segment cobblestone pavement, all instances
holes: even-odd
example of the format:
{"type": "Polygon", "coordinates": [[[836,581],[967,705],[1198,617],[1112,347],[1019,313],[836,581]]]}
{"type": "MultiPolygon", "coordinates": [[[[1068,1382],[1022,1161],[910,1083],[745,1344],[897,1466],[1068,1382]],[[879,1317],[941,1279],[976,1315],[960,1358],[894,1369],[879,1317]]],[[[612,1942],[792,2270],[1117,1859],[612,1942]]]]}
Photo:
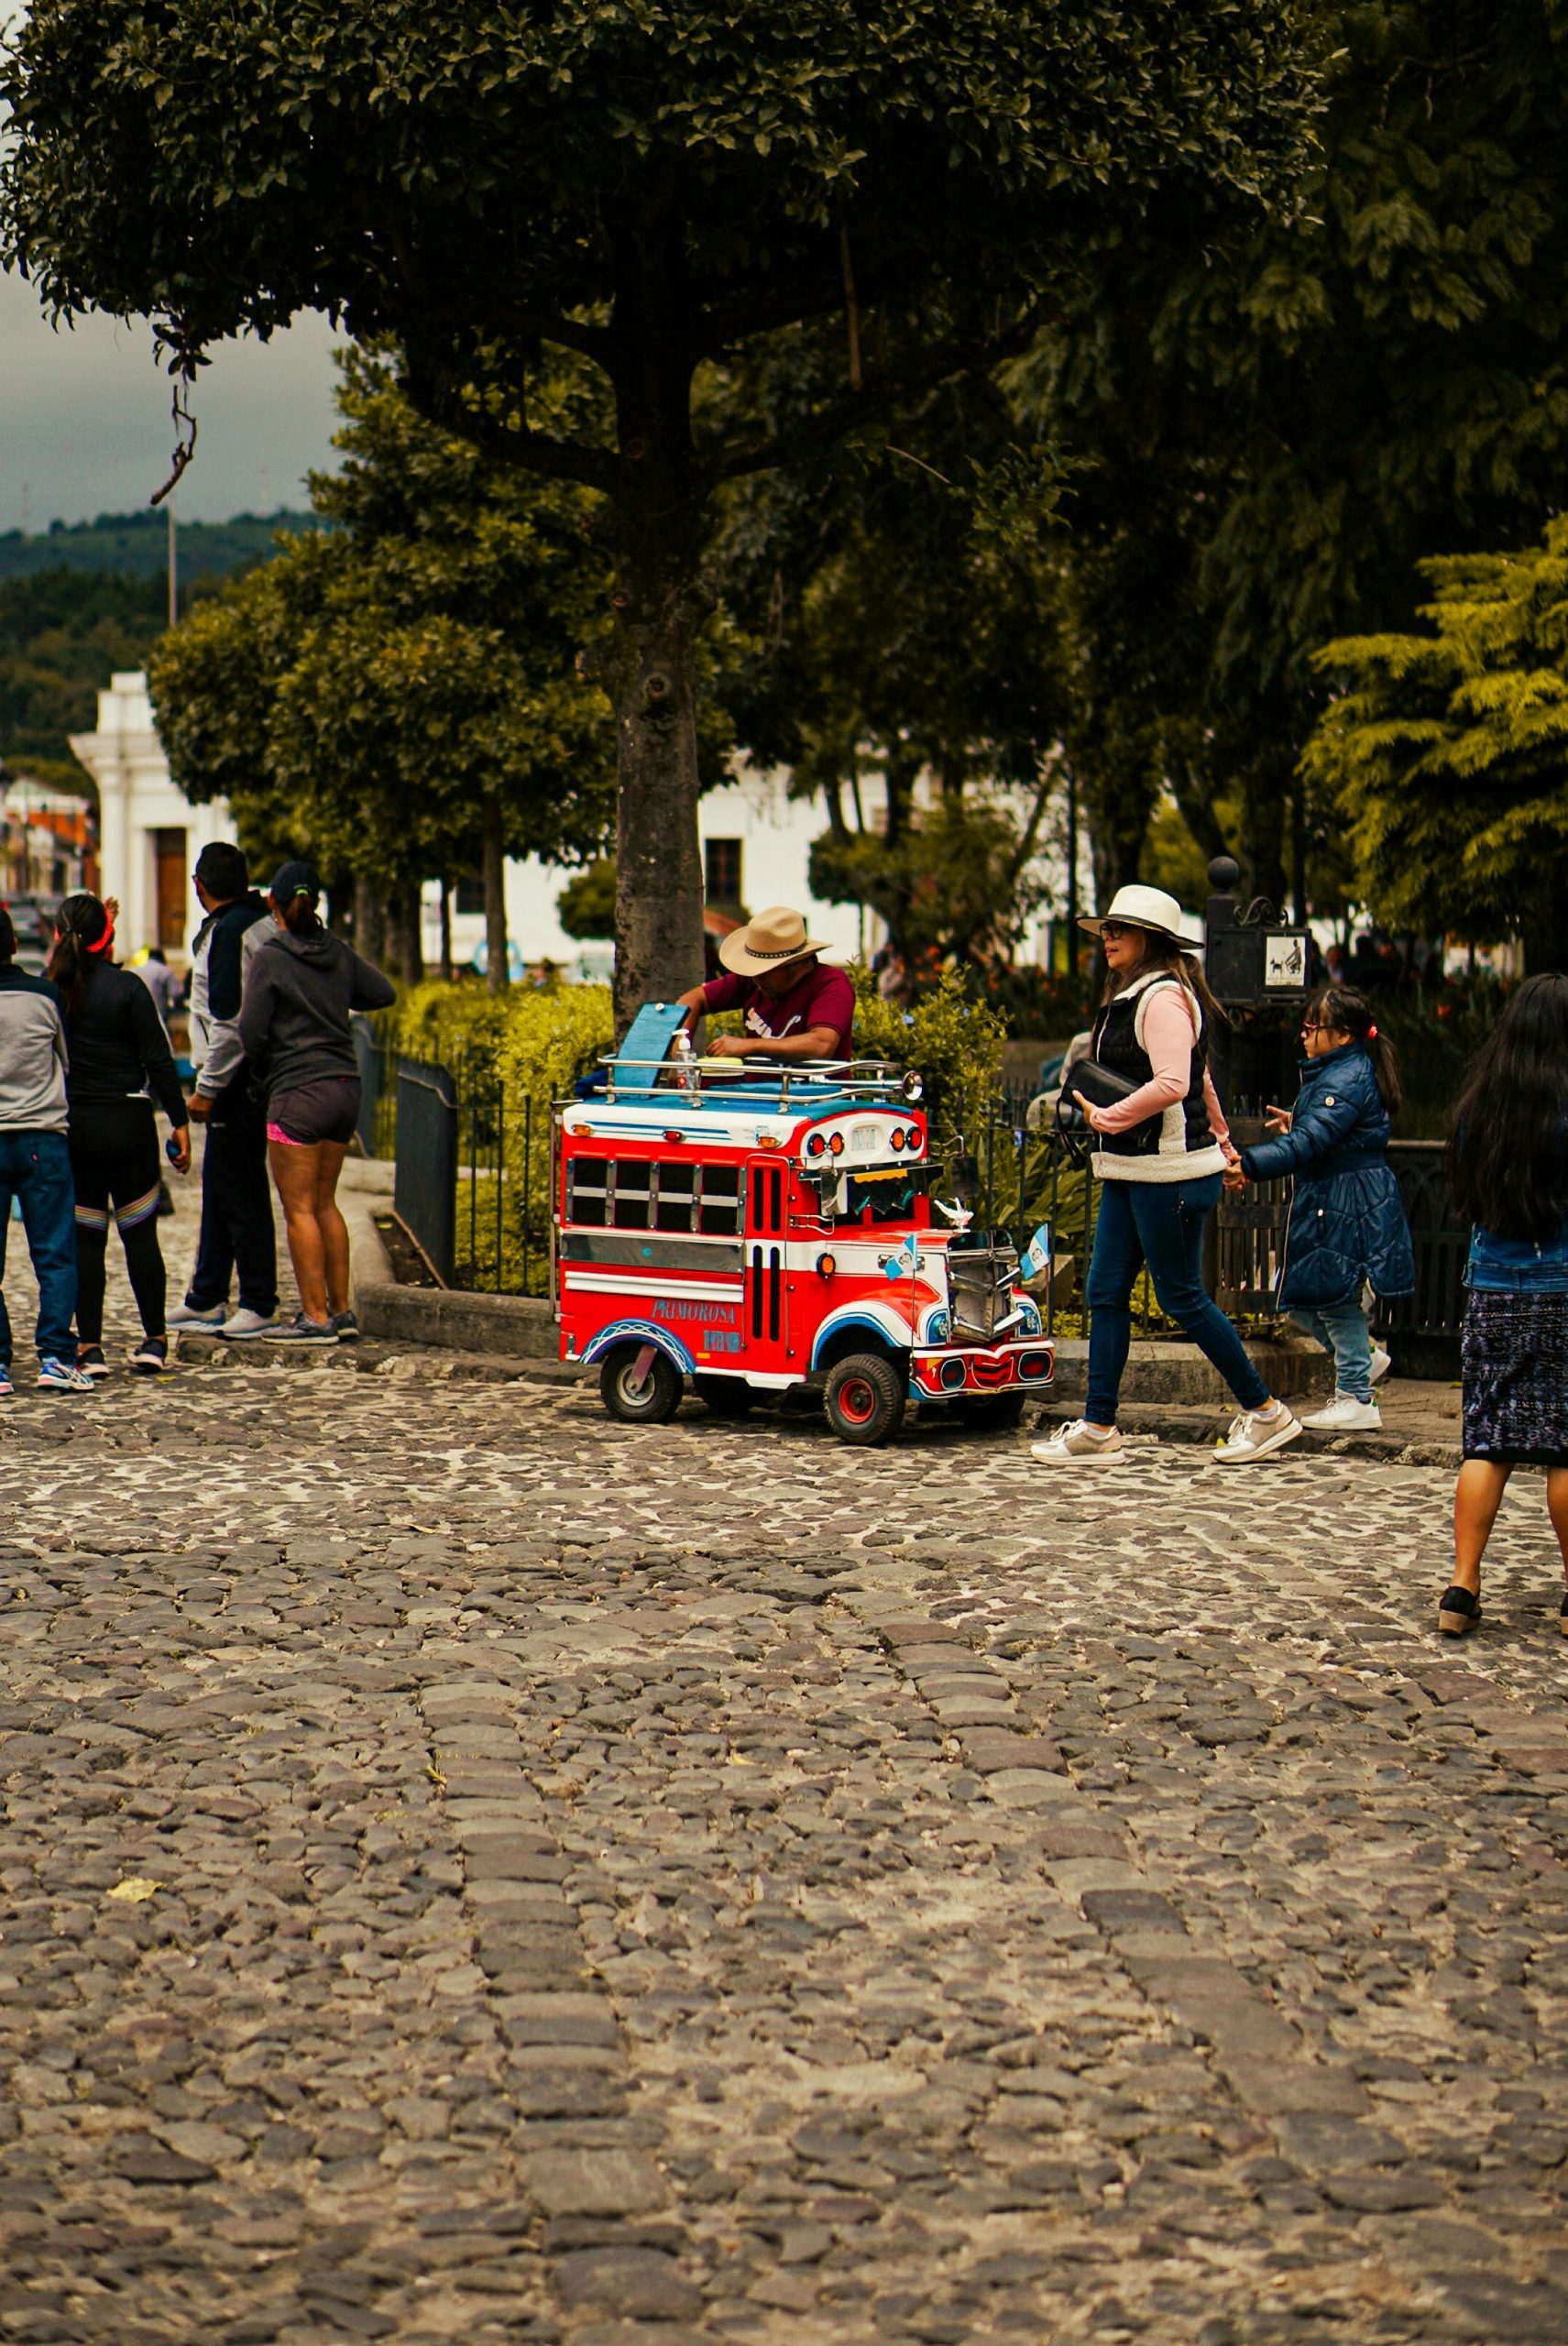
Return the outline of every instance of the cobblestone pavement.
{"type": "Polygon", "coordinates": [[[0,2340],[338,2346],[345,2339],[624,2346],[882,2341],[1556,2341],[1568,2333],[1568,2084],[1558,2050],[1568,1992],[1568,1775],[1553,1562],[1538,1483],[1508,1500],[1482,1632],[1456,1650],[1434,1640],[1449,1479],[1437,1470],[1315,1457],[1226,1476],[1192,1447],[1136,1445],[1125,1467],[1047,1480],[1021,1442],[918,1429],[892,1452],[852,1453],[805,1415],[621,1430],[581,1389],[444,1376],[439,1362],[342,1354],[184,1371],[153,1390],[118,1379],[89,1405],[20,1398],[0,1416],[0,2340]]]}

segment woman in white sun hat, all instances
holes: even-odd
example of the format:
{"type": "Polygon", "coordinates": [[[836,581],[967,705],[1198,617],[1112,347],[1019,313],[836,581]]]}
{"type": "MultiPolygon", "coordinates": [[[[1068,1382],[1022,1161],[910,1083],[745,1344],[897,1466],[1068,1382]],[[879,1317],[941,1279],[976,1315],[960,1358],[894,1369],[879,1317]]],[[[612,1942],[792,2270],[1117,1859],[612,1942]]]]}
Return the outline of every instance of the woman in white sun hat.
{"type": "Polygon", "coordinates": [[[1207,1064],[1212,1021],[1223,1017],[1194,955],[1183,949],[1179,903],[1163,890],[1135,883],[1118,890],[1106,915],[1080,923],[1099,937],[1110,971],[1106,992],[1093,1031],[1091,1059],[1135,1087],[1113,1105],[1086,1107],[1099,1143],[1092,1168],[1102,1186],[1086,1294],[1091,1321],[1086,1415],[1034,1446],[1036,1456],[1051,1465],[1105,1464],[1124,1453],[1115,1420],[1120,1383],[1129,1352],[1132,1288],[1146,1265],[1160,1309],[1185,1330],[1221,1374],[1241,1411],[1215,1454],[1222,1464],[1250,1463],[1270,1455],[1299,1436],[1302,1427],[1285,1405],[1270,1396],[1231,1323],[1202,1288],[1200,1266],[1203,1226],[1219,1198],[1226,1165],[1237,1159],[1207,1064]]]}

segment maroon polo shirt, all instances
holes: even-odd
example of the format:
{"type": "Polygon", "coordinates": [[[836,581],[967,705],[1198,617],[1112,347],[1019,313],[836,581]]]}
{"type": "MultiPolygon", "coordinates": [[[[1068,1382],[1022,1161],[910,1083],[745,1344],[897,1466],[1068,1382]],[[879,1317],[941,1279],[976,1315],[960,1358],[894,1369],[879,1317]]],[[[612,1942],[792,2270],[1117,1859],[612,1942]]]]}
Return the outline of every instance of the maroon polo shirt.
{"type": "Polygon", "coordinates": [[[782,1039],[821,1026],[831,1026],[838,1037],[837,1049],[841,1053],[850,1036],[855,1011],[852,981],[842,970],[822,966],[814,956],[804,966],[798,981],[783,996],[768,997],[752,979],[729,972],[703,986],[703,1008],[709,1013],[742,1009],[745,1033],[762,1038],[782,1039]]]}

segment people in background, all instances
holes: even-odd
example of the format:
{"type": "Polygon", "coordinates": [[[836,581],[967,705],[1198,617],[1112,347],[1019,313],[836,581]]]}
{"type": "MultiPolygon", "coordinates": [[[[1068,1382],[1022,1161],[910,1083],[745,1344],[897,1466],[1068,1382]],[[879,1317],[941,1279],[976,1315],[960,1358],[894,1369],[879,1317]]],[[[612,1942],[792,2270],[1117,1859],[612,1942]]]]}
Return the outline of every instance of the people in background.
{"type": "MultiPolygon", "coordinates": [[[[1453,1118],[1449,1170],[1455,1206],[1474,1225],[1466,1271],[1467,1300],[1462,1338],[1463,1452],[1453,1506],[1454,1562],[1452,1583],[1439,1600],[1438,1628],[1450,1636],[1464,1636],[1480,1620],[1480,1563],[1508,1480],[1516,1465],[1545,1468],[1548,1514],[1568,1573],[1568,977],[1546,972],[1527,979],[1513,994],[1473,1063],[1453,1118]]],[[[1568,1594],[1563,1594],[1558,1621],[1568,1634],[1568,1594]]]]}
{"type": "Polygon", "coordinates": [[[1271,1107],[1266,1120],[1276,1137],[1246,1148],[1226,1176],[1226,1186],[1240,1189],[1247,1182],[1295,1176],[1277,1299],[1281,1309],[1330,1352],[1335,1363],[1335,1391],[1328,1406],[1304,1420],[1308,1427],[1333,1432],[1376,1430],[1382,1422],[1373,1388],[1390,1365],[1388,1354],[1372,1343],[1364,1290],[1386,1299],[1411,1293],[1415,1286],[1413,1248],[1398,1187],[1386,1158],[1392,1118],[1401,1102],[1396,1054],[1363,994],[1332,985],[1315,996],[1303,1017],[1300,1085],[1293,1112],[1271,1107]]]}
{"type": "Polygon", "coordinates": [[[102,1343],[107,1242],[111,1216],[119,1233],[144,1333],[129,1356],[133,1371],[155,1376],[167,1366],[166,1276],[156,1228],[161,1172],[153,1096],[170,1120],[177,1169],[186,1171],[190,1162],[189,1117],[166,1032],[148,988],[130,971],[113,963],[115,909],[88,892],[66,897],[59,907],[48,973],[60,991],[71,1055],[68,1086],[71,1163],[75,1190],[77,1365],[90,1378],[110,1374],[102,1343]]]}
{"type": "Polygon", "coordinates": [[[1214,1455],[1226,1466],[1261,1461],[1300,1435],[1301,1425],[1258,1376],[1234,1327],[1202,1288],[1200,1261],[1204,1223],[1218,1200],[1226,1163],[1236,1157],[1206,1062],[1212,1022],[1222,1015],[1195,958],[1182,948],[1179,902],[1163,890],[1135,883],[1118,890],[1107,915],[1080,924],[1100,937],[1108,967],[1107,989],[1092,1037],[1092,1058],[1100,1067],[1135,1087],[1112,1106],[1089,1105],[1087,1119],[1101,1139],[1092,1168],[1102,1186],[1086,1296],[1091,1320],[1086,1414],[1033,1447],[1036,1457],[1052,1467],[1112,1464],[1124,1451],[1115,1421],[1120,1386],[1130,1346],[1132,1288],[1146,1264],[1159,1307],[1192,1337],[1234,1392],[1241,1410],[1214,1455]]]}
{"type": "Polygon", "coordinates": [[[285,1213],[287,1238],[301,1300],[296,1318],[265,1332],[270,1341],[318,1345],[357,1337],[357,1321],[350,1305],[350,1257],[347,1230],[335,1200],[338,1178],[359,1117],[361,1089],[350,1024],[350,1012],[385,1009],[396,999],[391,981],[329,932],[319,917],[321,882],[312,865],[291,860],[275,874],[268,900],[274,932],[250,959],[237,1025],[238,1043],[247,1060],[266,1073],[268,1156],[285,1213]]]}
{"type": "Polygon", "coordinates": [[[214,841],[203,848],[195,866],[194,886],[204,917],[193,942],[190,1012],[191,1054],[197,1076],[189,1113],[207,1128],[202,1169],[202,1216],[196,1260],[182,1302],[169,1310],[170,1324],[240,1340],[258,1338],[274,1326],[278,1307],[276,1237],[268,1170],[267,1115],[262,1084],[247,1062],[237,1030],[244,982],[257,951],[275,932],[267,900],[250,886],[247,859],[237,845],[214,841]],[[237,1270],[237,1306],[229,1310],[230,1283],[237,1270]]]}
{"type": "Polygon", "coordinates": [[[735,1009],[743,1012],[744,1034],[715,1037],[707,1046],[709,1054],[790,1061],[838,1058],[848,1054],[854,1016],[853,985],[844,971],[825,968],[817,959],[825,945],[809,937],[801,914],[783,906],[768,909],[719,940],[718,955],[727,973],[678,997],[689,1017],[735,1009]]]}
{"type": "MultiPolygon", "coordinates": [[[[69,1050],[56,989],[46,981],[16,967],[17,937],[9,912],[0,904],[0,1282],[3,1278],[13,1200],[18,1201],[38,1291],[36,1339],[39,1363],[37,1383],[42,1390],[78,1396],[94,1389],[75,1365],[72,1328],[77,1280],[71,1162],[67,1138],[69,1050]]],[[[0,1400],[13,1397],[13,1335],[0,1284],[0,1400]]]]}
{"type": "Polygon", "coordinates": [[[179,993],[179,981],[170,968],[161,948],[155,946],[149,948],[145,958],[130,966],[151,994],[162,1023],[167,1030],[179,993]]]}

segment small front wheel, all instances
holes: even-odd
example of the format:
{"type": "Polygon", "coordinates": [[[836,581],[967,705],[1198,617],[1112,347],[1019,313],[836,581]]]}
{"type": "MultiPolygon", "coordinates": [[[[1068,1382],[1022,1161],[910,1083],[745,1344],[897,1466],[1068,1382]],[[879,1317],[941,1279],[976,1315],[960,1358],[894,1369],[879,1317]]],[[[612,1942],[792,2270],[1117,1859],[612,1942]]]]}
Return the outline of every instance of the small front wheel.
{"type": "Polygon", "coordinates": [[[665,1354],[655,1350],[643,1374],[639,1377],[638,1365],[642,1348],[630,1343],[615,1347],[606,1357],[600,1368],[600,1397],[608,1412],[620,1421],[641,1424],[662,1424],[674,1416],[682,1396],[682,1376],[665,1354]]]}
{"type": "Polygon", "coordinates": [[[694,1379],[694,1389],[714,1416],[725,1419],[736,1419],[750,1413],[757,1398],[756,1390],[740,1377],[699,1374],[694,1379]]]}
{"type": "Polygon", "coordinates": [[[895,1437],[903,1422],[906,1402],[906,1381],[894,1363],[882,1354],[853,1354],[837,1364],[828,1376],[825,1392],[826,1411],[831,1429],[844,1442],[863,1446],[882,1443],[895,1437]]]}

